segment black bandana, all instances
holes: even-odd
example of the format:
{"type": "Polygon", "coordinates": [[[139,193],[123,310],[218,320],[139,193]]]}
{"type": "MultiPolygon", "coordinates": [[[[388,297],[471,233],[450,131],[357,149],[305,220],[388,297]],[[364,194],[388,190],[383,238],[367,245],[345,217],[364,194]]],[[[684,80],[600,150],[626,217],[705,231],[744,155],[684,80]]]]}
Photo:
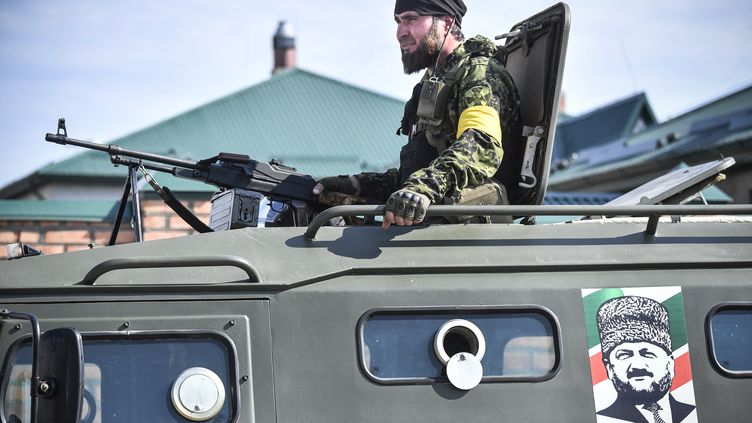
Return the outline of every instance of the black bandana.
{"type": "Polygon", "coordinates": [[[467,9],[463,0],[396,0],[395,9],[395,15],[403,13],[407,11],[414,11],[422,15],[435,16],[450,16],[454,18],[458,27],[461,27],[461,21],[467,9]]]}

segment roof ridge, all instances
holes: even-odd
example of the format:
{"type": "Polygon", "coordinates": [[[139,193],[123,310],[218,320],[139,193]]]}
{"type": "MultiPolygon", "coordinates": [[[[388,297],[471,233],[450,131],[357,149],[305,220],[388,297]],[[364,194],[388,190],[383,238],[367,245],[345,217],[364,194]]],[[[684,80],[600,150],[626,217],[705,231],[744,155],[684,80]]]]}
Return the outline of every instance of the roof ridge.
{"type": "Polygon", "coordinates": [[[699,105],[692,108],[679,113],[679,114],[668,119],[665,121],[672,121],[686,116],[696,112],[710,107],[720,102],[725,101],[731,97],[742,94],[747,91],[752,90],[752,82],[747,83],[742,83],[741,88],[735,89],[732,88],[729,92],[716,96],[711,99],[704,102],[699,105]]]}
{"type": "Polygon", "coordinates": [[[289,75],[293,74],[300,69],[294,68],[277,74],[268,79],[264,80],[234,91],[228,94],[223,95],[200,105],[181,112],[177,112],[172,116],[137,130],[127,133],[112,140],[107,144],[111,144],[117,141],[126,138],[132,137],[143,132],[147,131],[174,121],[220,103],[227,101],[233,98],[237,97],[250,90],[267,85],[272,82],[289,75]]]}
{"type": "MultiPolygon", "coordinates": [[[[260,88],[274,83],[278,83],[281,79],[287,79],[298,74],[302,74],[317,78],[340,86],[383,98],[388,100],[397,101],[404,103],[404,100],[397,99],[362,87],[347,83],[297,67],[280,72],[268,79],[264,80],[209,101],[203,104],[181,112],[177,112],[175,115],[142,128],[125,134],[114,139],[104,144],[112,144],[119,140],[132,137],[141,133],[169,123],[210,107],[230,100],[239,96],[251,90],[260,88]]],[[[78,155],[68,158],[70,159],[78,155]]]]}
{"type": "MultiPolygon", "coordinates": [[[[156,122],[141,128],[127,133],[102,143],[104,145],[110,145],[115,144],[127,147],[130,144],[121,142],[122,140],[136,137],[144,132],[151,131],[160,127],[185,118],[217,105],[234,99],[252,90],[258,89],[301,74],[343,87],[347,89],[353,90],[384,99],[397,102],[404,103],[404,100],[397,99],[362,87],[347,83],[300,68],[293,68],[276,74],[269,78],[230,93],[226,94],[200,105],[181,112],[177,112],[172,116],[156,122]]],[[[45,173],[45,170],[53,166],[60,166],[71,161],[80,160],[85,154],[92,155],[97,153],[92,151],[83,151],[79,153],[57,162],[49,163],[37,169],[32,174],[45,173]]]]}
{"type": "Polygon", "coordinates": [[[592,116],[617,107],[625,104],[631,101],[640,100],[644,100],[647,104],[647,97],[645,91],[640,92],[621,99],[620,99],[608,104],[597,108],[578,116],[572,116],[567,120],[561,123],[562,125],[566,125],[592,117],[592,116]]]}
{"type": "MultiPolygon", "coordinates": [[[[176,112],[171,116],[141,128],[124,134],[102,143],[104,145],[110,145],[115,143],[120,140],[133,137],[143,132],[152,130],[160,126],[164,125],[191,114],[236,97],[250,90],[264,86],[302,70],[298,68],[293,68],[279,73],[265,80],[260,81],[248,86],[220,96],[214,99],[180,112],[176,112]]],[[[40,170],[52,165],[63,163],[67,161],[81,156],[82,152],[66,159],[60,162],[54,162],[40,168],[40,170]]]]}
{"type": "MultiPolygon", "coordinates": [[[[663,134],[662,130],[673,125],[677,122],[685,120],[689,118],[693,115],[727,101],[733,96],[742,95],[748,92],[752,92],[752,83],[736,91],[734,91],[724,96],[718,97],[701,105],[686,111],[679,115],[667,119],[663,122],[659,122],[642,132],[628,137],[623,141],[629,145],[636,142],[648,142],[653,140],[649,136],[651,134],[663,134]],[[648,137],[646,141],[641,138],[648,137]]],[[[702,120],[713,119],[722,116],[738,113],[741,109],[736,109],[719,113],[702,119],[702,120]]]]}
{"type": "MultiPolygon", "coordinates": [[[[352,117],[354,122],[363,126],[367,131],[348,128],[348,137],[357,139],[362,145],[355,148],[351,154],[365,155],[373,159],[368,161],[368,166],[382,168],[382,162],[392,160],[383,151],[400,148],[400,143],[390,143],[387,149],[375,149],[370,142],[365,142],[366,132],[373,132],[382,136],[391,136],[393,122],[402,116],[404,101],[354,84],[304,69],[293,68],[194,106],[119,136],[95,140],[103,146],[117,144],[125,148],[194,160],[206,156],[208,150],[242,151],[248,142],[245,138],[253,130],[262,130],[267,139],[277,128],[270,128],[281,108],[294,107],[298,116],[307,111],[317,118],[316,122],[303,121],[303,125],[283,129],[290,138],[287,148],[297,149],[295,139],[301,139],[300,131],[307,130],[305,136],[312,139],[323,139],[332,144],[332,139],[343,136],[329,134],[333,117],[318,105],[347,105],[339,111],[352,117]],[[216,148],[200,140],[204,135],[220,142],[216,148]],[[375,114],[370,116],[359,112],[359,106],[375,114]],[[259,113],[244,119],[243,113],[259,113]],[[300,106],[297,96],[307,106],[300,106]],[[180,134],[187,135],[186,139],[178,139],[180,134]],[[176,152],[167,151],[171,146],[176,152]]],[[[29,187],[42,185],[59,176],[66,178],[105,178],[122,179],[125,170],[113,168],[106,154],[97,151],[79,150],[75,154],[41,166],[22,179],[0,188],[2,196],[28,192],[29,187]]],[[[366,163],[341,163],[337,167],[322,160],[304,171],[321,176],[333,172],[329,168],[350,168],[354,171],[365,169],[366,163]]],[[[278,146],[268,147],[269,141],[257,141],[258,157],[267,160],[280,154],[278,146]]],[[[287,122],[296,117],[287,116],[279,118],[287,122]]]]}
{"type": "Polygon", "coordinates": [[[344,87],[372,95],[374,95],[389,100],[398,101],[402,103],[406,102],[406,100],[393,97],[387,95],[373,90],[369,88],[362,87],[353,83],[343,81],[307,70],[296,68],[295,70],[308,75],[322,80],[331,82],[344,87]]]}

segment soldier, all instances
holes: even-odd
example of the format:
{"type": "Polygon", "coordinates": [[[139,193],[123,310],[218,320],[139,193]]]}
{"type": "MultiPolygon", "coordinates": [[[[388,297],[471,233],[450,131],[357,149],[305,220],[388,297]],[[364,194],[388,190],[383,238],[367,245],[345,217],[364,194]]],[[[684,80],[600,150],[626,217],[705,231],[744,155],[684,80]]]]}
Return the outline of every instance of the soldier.
{"type": "MultiPolygon", "coordinates": [[[[414,88],[411,99],[407,103],[398,134],[408,135],[408,141],[400,153],[400,169],[391,169],[383,173],[362,173],[357,175],[322,178],[314,189],[316,195],[327,191],[367,197],[387,204],[382,227],[387,228],[392,224],[407,225],[423,222],[428,204],[507,204],[505,188],[493,178],[498,170],[503,154],[501,139],[517,124],[519,117],[519,95],[510,76],[498,58],[496,45],[489,39],[479,36],[465,40],[461,30],[461,22],[466,10],[463,0],[397,0],[394,12],[404,71],[408,75],[426,69],[422,80],[414,88]]],[[[480,221],[491,221],[487,216],[480,221]]]]}

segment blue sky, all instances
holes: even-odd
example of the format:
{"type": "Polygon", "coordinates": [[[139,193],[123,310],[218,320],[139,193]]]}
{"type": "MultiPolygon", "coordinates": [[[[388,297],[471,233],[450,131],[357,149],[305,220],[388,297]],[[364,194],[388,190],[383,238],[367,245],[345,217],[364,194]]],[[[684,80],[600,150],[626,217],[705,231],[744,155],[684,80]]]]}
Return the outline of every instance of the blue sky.
{"type": "MultiPolygon", "coordinates": [[[[297,38],[297,63],[300,68],[404,100],[418,77],[402,75],[390,1],[321,0],[317,1],[281,0],[272,3],[258,0],[130,0],[126,2],[98,0],[0,0],[0,186],[27,175],[43,165],[75,154],[79,150],[43,142],[44,133],[54,131],[57,117],[66,117],[70,137],[107,142],[270,78],[272,63],[271,38],[279,21],[285,19],[293,25],[297,38]]],[[[752,83],[752,50],[747,45],[752,36],[752,2],[733,0],[713,2],[693,0],[633,0],[628,2],[571,0],[572,23],[564,82],[567,112],[575,115],[644,90],[661,121],[752,83]]],[[[513,24],[553,3],[545,1],[466,0],[469,10],[462,23],[466,35],[482,34],[490,36],[506,32],[513,24]]]]}

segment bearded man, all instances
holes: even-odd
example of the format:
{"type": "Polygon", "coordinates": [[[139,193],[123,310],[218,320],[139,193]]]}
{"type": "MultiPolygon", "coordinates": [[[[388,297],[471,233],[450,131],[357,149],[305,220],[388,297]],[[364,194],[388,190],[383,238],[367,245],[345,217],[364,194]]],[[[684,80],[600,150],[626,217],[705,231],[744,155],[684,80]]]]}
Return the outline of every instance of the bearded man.
{"type": "Polygon", "coordinates": [[[596,321],[600,337],[604,366],[617,394],[617,399],[608,407],[597,412],[599,421],[618,421],[656,423],[678,423],[686,420],[695,409],[692,405],[679,402],[669,393],[675,373],[674,359],[672,353],[669,318],[666,308],[658,302],[645,297],[633,296],[626,296],[609,300],[601,306],[597,313],[596,321]]]}
{"type": "MultiPolygon", "coordinates": [[[[410,74],[425,70],[422,80],[414,88],[411,99],[407,103],[398,134],[408,135],[408,143],[401,149],[399,169],[391,169],[383,173],[362,173],[357,175],[322,178],[312,192],[317,195],[330,191],[365,197],[387,204],[382,227],[387,228],[392,224],[409,225],[423,222],[428,204],[508,204],[505,187],[494,179],[503,156],[501,138],[519,125],[519,94],[509,74],[500,61],[496,45],[481,35],[465,40],[460,26],[467,7],[462,0],[397,0],[393,16],[397,25],[396,37],[400,48],[405,73],[410,74]]],[[[477,217],[472,221],[491,222],[490,217],[477,217]]],[[[509,217],[502,217],[495,221],[510,221],[509,217]]]]}

